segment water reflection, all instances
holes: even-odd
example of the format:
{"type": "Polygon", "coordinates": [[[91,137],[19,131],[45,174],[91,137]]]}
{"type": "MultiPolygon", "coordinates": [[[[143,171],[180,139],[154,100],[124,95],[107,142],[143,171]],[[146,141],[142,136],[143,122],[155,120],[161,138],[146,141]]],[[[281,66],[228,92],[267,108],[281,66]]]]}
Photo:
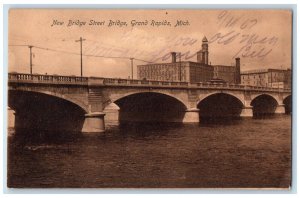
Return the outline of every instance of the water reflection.
{"type": "Polygon", "coordinates": [[[210,120],[206,123],[196,124],[152,123],[123,123],[119,126],[110,127],[105,133],[95,134],[72,133],[64,131],[19,131],[9,138],[8,145],[8,186],[13,187],[288,187],[290,183],[291,157],[290,143],[291,133],[291,118],[287,115],[268,119],[248,119],[226,120],[217,124],[210,120]]]}

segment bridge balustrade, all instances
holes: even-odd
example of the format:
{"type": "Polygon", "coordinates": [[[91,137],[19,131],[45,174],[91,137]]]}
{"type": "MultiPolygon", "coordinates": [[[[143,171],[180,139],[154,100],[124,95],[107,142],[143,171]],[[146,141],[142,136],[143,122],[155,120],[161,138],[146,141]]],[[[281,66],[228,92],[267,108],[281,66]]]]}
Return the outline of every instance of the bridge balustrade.
{"type": "Polygon", "coordinates": [[[149,85],[151,83],[148,81],[141,81],[141,84],[145,85],[149,85]]]}
{"type": "Polygon", "coordinates": [[[130,80],[129,83],[132,84],[140,84],[139,80],[130,80]]]}
{"type": "Polygon", "coordinates": [[[76,78],[71,78],[75,80],[75,82],[87,82],[88,80],[88,78],[78,77],[74,77],[76,78]]]}
{"type": "Polygon", "coordinates": [[[105,78],[104,81],[105,84],[116,84],[116,79],[109,78],[105,78]]]}
{"type": "Polygon", "coordinates": [[[151,83],[151,85],[159,85],[159,81],[150,81],[151,83]]]}
{"type": "Polygon", "coordinates": [[[8,77],[9,80],[33,80],[33,75],[27,74],[9,74],[8,77]]]}
{"type": "Polygon", "coordinates": [[[50,75],[44,75],[32,74],[34,75],[19,73],[9,73],[8,78],[10,82],[33,83],[66,84],[70,84],[89,85],[87,84],[96,85],[102,85],[104,84],[109,85],[140,86],[150,86],[179,87],[189,87],[210,88],[214,89],[216,88],[225,89],[223,88],[232,89],[259,90],[268,91],[291,91],[290,89],[286,88],[263,87],[247,85],[241,85],[225,83],[219,83],[201,82],[197,83],[179,82],[157,81],[140,80],[132,79],[125,79],[105,78],[93,77],[87,78],[89,77],[68,76],[50,75]]]}
{"type": "Polygon", "coordinates": [[[188,86],[190,84],[187,82],[180,82],[179,84],[182,86],[188,86]]]}
{"type": "Polygon", "coordinates": [[[117,83],[118,81],[118,84],[127,84],[127,80],[125,79],[118,79],[117,83]]]}
{"type": "Polygon", "coordinates": [[[21,74],[17,73],[19,74],[9,74],[8,77],[9,80],[13,80],[21,82],[25,82],[25,81],[37,83],[60,83],[64,84],[65,83],[69,84],[72,83],[76,84],[78,83],[87,82],[88,80],[88,78],[84,77],[79,77],[73,76],[75,77],[69,76],[64,76],[48,75],[44,75],[32,74],[34,75],[26,74],[21,74]]]}

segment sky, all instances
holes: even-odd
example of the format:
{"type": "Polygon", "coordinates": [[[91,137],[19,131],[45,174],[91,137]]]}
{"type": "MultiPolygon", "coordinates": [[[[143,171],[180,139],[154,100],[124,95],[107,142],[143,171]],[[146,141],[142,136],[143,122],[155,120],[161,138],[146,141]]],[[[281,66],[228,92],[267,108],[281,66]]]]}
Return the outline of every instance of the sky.
{"type": "Polygon", "coordinates": [[[233,65],[236,57],[241,57],[241,71],[270,68],[283,69],[291,68],[291,35],[292,31],[291,16],[290,10],[198,10],[194,9],[186,10],[175,9],[165,10],[139,10],[113,9],[109,10],[93,9],[11,9],[9,13],[9,72],[30,73],[29,64],[30,55],[28,45],[33,46],[32,53],[33,73],[43,74],[72,75],[80,75],[80,42],[76,42],[81,36],[84,40],[82,44],[83,62],[83,76],[89,76],[123,78],[128,78],[131,74],[131,63],[130,58],[134,58],[133,62],[134,68],[134,78],[136,78],[136,66],[141,64],[167,62],[171,61],[170,52],[181,52],[181,61],[196,61],[195,53],[201,49],[202,39],[205,35],[209,43],[209,62],[213,65],[233,65]]]}

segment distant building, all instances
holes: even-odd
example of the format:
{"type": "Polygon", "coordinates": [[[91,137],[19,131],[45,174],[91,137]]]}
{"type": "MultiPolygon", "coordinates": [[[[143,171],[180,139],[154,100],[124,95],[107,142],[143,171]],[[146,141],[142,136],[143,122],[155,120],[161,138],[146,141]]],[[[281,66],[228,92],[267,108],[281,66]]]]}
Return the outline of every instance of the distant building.
{"type": "Polygon", "coordinates": [[[261,70],[256,70],[246,71],[241,73],[241,84],[255,86],[269,87],[280,88],[291,88],[291,70],[289,69],[285,70],[275,69],[263,69],[261,70]]]}
{"type": "Polygon", "coordinates": [[[164,81],[171,81],[194,82],[205,82],[211,80],[213,77],[213,69],[211,66],[197,63],[198,62],[182,61],[184,62],[179,62],[165,63],[155,64],[139,65],[138,68],[138,78],[141,79],[153,80],[164,81]]]}
{"type": "Polygon", "coordinates": [[[195,83],[198,82],[205,82],[209,81],[213,79],[221,79],[229,83],[235,83],[240,84],[240,60],[238,57],[236,60],[236,66],[214,65],[209,65],[208,62],[209,58],[208,45],[208,41],[205,36],[202,40],[202,49],[197,52],[197,62],[185,61],[177,61],[176,59],[178,54],[175,52],[171,53],[172,63],[160,63],[141,65],[137,65],[137,71],[138,79],[142,79],[164,81],[179,81],[195,83]]]}
{"type": "Polygon", "coordinates": [[[235,79],[236,67],[234,66],[217,65],[216,65],[213,66],[214,70],[214,78],[217,79],[221,79],[229,83],[235,83],[235,79]]]}
{"type": "Polygon", "coordinates": [[[204,38],[202,40],[202,48],[201,50],[197,52],[197,62],[200,63],[207,65],[208,65],[208,41],[206,37],[204,35],[204,38]]]}

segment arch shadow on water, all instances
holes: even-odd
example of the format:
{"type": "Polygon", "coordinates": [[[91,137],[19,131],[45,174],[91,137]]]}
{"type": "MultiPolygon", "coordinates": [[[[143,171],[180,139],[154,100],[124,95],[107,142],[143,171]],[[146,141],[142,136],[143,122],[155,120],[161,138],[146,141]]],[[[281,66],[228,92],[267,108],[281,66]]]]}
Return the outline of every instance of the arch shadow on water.
{"type": "Polygon", "coordinates": [[[201,127],[218,127],[222,126],[237,125],[241,124],[245,119],[250,119],[248,118],[243,118],[236,116],[232,117],[202,117],[202,121],[201,119],[199,125],[201,127]]]}
{"type": "Polygon", "coordinates": [[[283,103],[285,106],[285,114],[291,114],[292,112],[292,95],[287,96],[285,99],[284,97],[283,103]]]}
{"type": "Polygon", "coordinates": [[[272,118],[275,116],[275,112],[278,105],[278,103],[275,98],[272,97],[272,96],[265,94],[263,94],[258,96],[252,100],[250,105],[253,107],[253,118],[256,119],[265,119],[272,118]]]}
{"type": "Polygon", "coordinates": [[[45,142],[52,143],[61,143],[71,141],[73,141],[78,138],[82,136],[82,133],[79,131],[65,131],[61,130],[53,131],[48,130],[32,129],[16,129],[13,136],[11,136],[12,138],[21,139],[25,141],[33,144],[36,143],[41,143],[45,142]]]}
{"type": "Polygon", "coordinates": [[[141,93],[133,94],[119,99],[113,102],[119,107],[119,117],[118,119],[119,123],[118,127],[119,135],[125,137],[143,138],[150,137],[159,137],[164,136],[174,129],[182,127],[183,118],[185,117],[186,106],[178,99],[165,94],[153,92],[143,92],[141,93]]]}
{"type": "Polygon", "coordinates": [[[117,128],[119,135],[126,137],[144,138],[149,137],[159,137],[166,136],[171,132],[181,128],[185,126],[184,125],[183,123],[176,122],[172,123],[168,122],[121,122],[117,128]]]}
{"type": "Polygon", "coordinates": [[[144,92],[130,95],[122,98],[114,102],[120,108],[119,113],[119,123],[134,122],[143,122],[145,123],[150,122],[154,123],[165,122],[182,122],[185,114],[186,106],[182,102],[175,98],[164,94],[152,92],[144,92]]]}
{"type": "Polygon", "coordinates": [[[242,111],[243,105],[241,101],[237,98],[234,96],[228,94],[222,93],[218,93],[209,96],[200,101],[197,106],[200,110],[200,115],[199,113],[200,121],[200,126],[213,125],[229,125],[238,123],[240,119],[240,115],[242,111]]]}
{"type": "Polygon", "coordinates": [[[8,94],[8,106],[15,111],[15,120],[14,125],[16,138],[21,137],[33,141],[43,141],[43,139],[47,139],[49,141],[58,141],[80,134],[84,121],[84,117],[85,111],[77,105],[69,101],[57,97],[35,92],[26,91],[10,90],[8,94]]]}

